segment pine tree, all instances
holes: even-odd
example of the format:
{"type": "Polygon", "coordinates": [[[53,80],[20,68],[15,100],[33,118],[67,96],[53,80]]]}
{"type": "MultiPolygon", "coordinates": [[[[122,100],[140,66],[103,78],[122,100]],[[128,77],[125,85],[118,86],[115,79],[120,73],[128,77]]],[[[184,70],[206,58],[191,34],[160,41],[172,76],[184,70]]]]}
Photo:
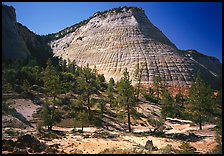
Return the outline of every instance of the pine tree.
{"type": "Polygon", "coordinates": [[[161,91],[163,87],[162,85],[162,81],[160,76],[154,76],[153,87],[154,93],[155,93],[157,98],[160,98],[161,91]]]}
{"type": "Polygon", "coordinates": [[[162,92],[161,105],[161,114],[164,119],[169,116],[169,117],[173,117],[174,115],[174,105],[173,107],[174,102],[172,97],[170,93],[169,92],[166,87],[165,87],[162,92]]]}
{"type": "Polygon", "coordinates": [[[67,61],[64,59],[62,62],[62,71],[66,72],[67,70],[67,61]]]}
{"type": "Polygon", "coordinates": [[[128,118],[128,129],[130,133],[131,131],[131,123],[130,118],[131,112],[131,108],[133,108],[136,103],[136,98],[134,93],[134,89],[132,85],[131,86],[131,81],[129,79],[129,74],[127,70],[127,69],[126,67],[124,73],[123,71],[123,76],[120,81],[119,83],[118,81],[118,88],[119,98],[122,103],[126,106],[128,118]]]}
{"type": "Polygon", "coordinates": [[[213,92],[212,94],[212,89],[208,85],[203,82],[200,76],[200,71],[198,71],[194,82],[193,82],[191,87],[189,91],[189,95],[188,100],[190,105],[189,107],[189,111],[191,115],[193,121],[199,124],[200,130],[202,129],[202,123],[208,120],[207,119],[209,116],[210,118],[211,110],[211,103],[212,103],[211,99],[213,92]]]}
{"type": "Polygon", "coordinates": [[[139,96],[140,92],[141,82],[142,78],[143,68],[145,65],[145,63],[141,63],[141,65],[138,64],[140,63],[137,63],[135,71],[135,78],[137,82],[136,89],[136,96],[137,100],[139,100],[139,96]],[[139,67],[140,66],[142,67],[139,67]]]}
{"type": "Polygon", "coordinates": [[[184,110],[184,98],[181,92],[178,92],[178,94],[176,94],[174,104],[173,111],[174,109],[174,117],[178,118],[182,118],[184,115],[183,116],[184,110]]]}
{"type": "Polygon", "coordinates": [[[51,131],[53,126],[54,125],[56,120],[55,119],[55,110],[56,108],[52,102],[48,100],[46,100],[45,104],[44,102],[44,107],[43,112],[41,117],[45,126],[47,126],[48,130],[51,131]]]}
{"type": "Polygon", "coordinates": [[[112,78],[110,78],[108,86],[106,91],[109,101],[109,103],[111,103],[113,99],[113,94],[114,90],[113,85],[114,87],[114,79],[112,78]]]}
{"type": "Polygon", "coordinates": [[[216,125],[216,132],[215,139],[217,143],[217,144],[213,152],[214,153],[218,154],[222,154],[222,88],[221,90],[217,92],[217,94],[214,99],[213,102],[213,106],[212,110],[213,109],[212,113],[214,117],[214,121],[216,125]]]}
{"type": "Polygon", "coordinates": [[[55,101],[56,94],[60,93],[60,86],[61,86],[60,84],[59,75],[57,75],[56,70],[55,72],[53,65],[52,67],[52,63],[50,59],[49,59],[47,63],[47,67],[45,68],[43,80],[44,82],[44,86],[46,90],[46,94],[49,96],[53,96],[55,101]]]}
{"type": "Polygon", "coordinates": [[[76,120],[80,123],[81,127],[81,131],[83,132],[83,128],[86,126],[88,126],[89,122],[88,112],[87,114],[85,110],[81,110],[83,111],[79,111],[76,117],[76,120]]]}
{"type": "Polygon", "coordinates": [[[47,62],[47,66],[44,71],[43,81],[44,81],[45,92],[47,96],[53,96],[53,103],[50,102],[52,101],[48,101],[48,98],[47,98],[44,111],[44,115],[45,117],[43,119],[46,125],[48,125],[48,130],[51,130],[53,125],[55,121],[55,107],[54,105],[56,96],[60,93],[60,86],[61,88],[59,77],[56,72],[54,68],[50,59],[47,62]],[[50,121],[45,121],[48,120],[50,121]]]}
{"type": "Polygon", "coordinates": [[[80,93],[80,97],[84,102],[84,106],[87,106],[88,111],[88,115],[90,118],[91,108],[93,104],[93,103],[90,102],[92,93],[93,94],[98,92],[97,91],[96,75],[92,72],[91,67],[90,69],[88,65],[87,66],[80,70],[80,74],[77,81],[78,81],[78,88],[80,93]]]}
{"type": "Polygon", "coordinates": [[[32,72],[35,78],[35,84],[37,84],[38,86],[39,80],[39,76],[38,76],[40,72],[41,71],[40,66],[35,66],[32,68],[32,72]]]}
{"type": "Polygon", "coordinates": [[[103,91],[105,90],[106,86],[106,82],[105,78],[103,74],[98,74],[96,78],[96,81],[98,90],[103,91]]]}

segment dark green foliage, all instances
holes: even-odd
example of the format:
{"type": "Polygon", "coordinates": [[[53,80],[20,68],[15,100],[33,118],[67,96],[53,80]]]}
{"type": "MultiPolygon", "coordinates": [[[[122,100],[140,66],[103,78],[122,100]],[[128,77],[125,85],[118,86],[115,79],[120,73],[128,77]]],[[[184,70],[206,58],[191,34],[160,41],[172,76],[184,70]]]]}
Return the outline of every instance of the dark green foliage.
{"type": "Polygon", "coordinates": [[[45,90],[47,95],[52,96],[53,96],[55,100],[55,98],[58,93],[60,93],[60,88],[61,84],[60,86],[59,76],[56,72],[53,66],[52,67],[52,63],[50,59],[49,59],[47,63],[47,67],[45,69],[43,77],[44,85],[44,86],[46,90],[45,90]]]}
{"type": "Polygon", "coordinates": [[[61,83],[61,93],[66,93],[70,91],[76,90],[77,89],[76,85],[77,87],[77,82],[74,74],[70,72],[60,72],[60,81],[64,83],[61,83]]]}
{"type": "Polygon", "coordinates": [[[134,93],[134,89],[132,85],[131,86],[131,81],[129,79],[129,72],[128,74],[127,69],[125,69],[123,73],[123,77],[121,79],[119,83],[118,81],[118,91],[119,97],[118,97],[121,104],[124,104],[122,105],[126,106],[128,118],[128,127],[130,133],[131,131],[131,123],[130,118],[131,108],[135,108],[134,107],[136,103],[136,98],[134,93]]]}
{"type": "Polygon", "coordinates": [[[136,97],[138,101],[139,99],[141,86],[141,82],[142,78],[143,68],[145,67],[145,63],[141,63],[139,66],[139,62],[136,66],[135,72],[134,76],[135,74],[135,79],[137,82],[136,89],[135,93],[136,91],[136,97]]]}
{"type": "Polygon", "coordinates": [[[202,128],[202,123],[206,122],[207,120],[207,118],[211,117],[212,108],[211,106],[212,100],[211,98],[213,93],[211,87],[206,84],[203,82],[200,76],[200,72],[197,72],[197,74],[195,80],[192,85],[189,91],[189,96],[188,100],[190,104],[189,109],[190,114],[194,122],[199,124],[201,130],[202,128]]]}
{"type": "Polygon", "coordinates": [[[153,89],[154,93],[158,99],[159,97],[160,99],[160,96],[164,87],[164,83],[163,85],[162,80],[160,76],[154,76],[153,85],[153,89]]]}
{"type": "Polygon", "coordinates": [[[52,130],[52,128],[56,121],[55,115],[55,111],[56,107],[53,105],[52,101],[47,100],[44,104],[44,107],[41,117],[43,121],[43,125],[46,126],[47,126],[48,130],[52,130]]]}
{"type": "Polygon", "coordinates": [[[175,112],[174,107],[174,103],[173,99],[171,95],[167,89],[164,89],[162,93],[161,106],[161,114],[164,119],[166,119],[166,117],[174,117],[175,112]]]}
{"type": "Polygon", "coordinates": [[[98,74],[96,79],[97,87],[98,85],[98,90],[103,91],[105,90],[107,86],[106,83],[105,78],[103,74],[98,74]]]}
{"type": "Polygon", "coordinates": [[[175,154],[175,151],[171,144],[167,144],[166,146],[160,149],[161,150],[161,154],[175,154]]]}
{"type": "Polygon", "coordinates": [[[87,67],[82,68],[81,71],[80,75],[77,80],[78,84],[79,96],[81,100],[83,105],[87,107],[88,111],[88,115],[90,116],[91,111],[91,107],[92,107],[94,103],[91,103],[91,95],[97,93],[97,91],[96,74],[93,73],[91,68],[87,65],[87,67]]]}
{"type": "Polygon", "coordinates": [[[144,94],[144,98],[148,101],[155,103],[160,103],[160,99],[156,98],[153,94],[146,94],[148,93],[144,94]]]}
{"type": "Polygon", "coordinates": [[[214,119],[216,126],[217,129],[219,134],[222,134],[222,90],[221,90],[217,92],[217,97],[216,95],[213,99],[213,105],[212,110],[211,112],[214,117],[214,119]]]}
{"type": "Polygon", "coordinates": [[[214,117],[214,119],[216,126],[216,132],[215,139],[217,143],[217,144],[213,152],[213,153],[218,154],[222,154],[222,90],[221,90],[219,91],[218,91],[217,95],[214,99],[213,103],[214,105],[213,104],[213,109],[212,113],[214,117]]]}
{"type": "Polygon", "coordinates": [[[110,78],[108,86],[106,91],[109,101],[110,104],[114,98],[113,96],[114,88],[114,84],[115,86],[114,81],[114,79],[112,78],[110,78]]]}
{"type": "Polygon", "coordinates": [[[187,142],[182,142],[182,145],[181,143],[179,154],[195,154],[196,152],[196,148],[195,148],[192,146],[187,142]]]}
{"type": "Polygon", "coordinates": [[[25,79],[23,82],[22,86],[23,92],[24,95],[28,95],[30,92],[30,86],[29,82],[25,79]]]}
{"type": "Polygon", "coordinates": [[[174,111],[173,117],[178,118],[183,118],[185,117],[184,110],[185,112],[184,102],[184,98],[182,94],[181,93],[180,91],[178,94],[176,94],[173,105],[173,111],[174,109],[173,113],[174,111]]]}
{"type": "Polygon", "coordinates": [[[90,122],[89,123],[89,118],[88,113],[85,113],[87,112],[83,110],[77,113],[76,114],[74,120],[74,125],[75,129],[76,127],[81,125],[81,129],[83,133],[83,128],[86,126],[88,126],[90,122]]]}

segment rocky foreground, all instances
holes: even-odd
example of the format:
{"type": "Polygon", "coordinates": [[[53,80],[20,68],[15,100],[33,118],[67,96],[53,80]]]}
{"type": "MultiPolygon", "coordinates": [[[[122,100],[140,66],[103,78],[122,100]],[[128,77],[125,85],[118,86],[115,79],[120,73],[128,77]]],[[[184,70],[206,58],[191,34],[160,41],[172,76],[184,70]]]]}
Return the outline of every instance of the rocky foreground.
{"type": "MultiPolygon", "coordinates": [[[[183,142],[187,142],[194,148],[196,153],[207,153],[212,151],[216,145],[214,125],[207,124],[203,126],[203,130],[198,130],[199,128],[190,121],[177,119],[168,118],[165,124],[164,134],[153,133],[153,126],[143,120],[140,122],[132,125],[133,131],[131,134],[124,130],[113,129],[112,123],[107,128],[99,127],[85,127],[83,134],[80,130],[80,128],[67,128],[58,126],[54,126],[52,132],[47,132],[44,126],[40,132],[35,124],[38,120],[35,115],[41,107],[29,100],[21,99],[15,99],[15,103],[10,106],[15,108],[19,114],[25,118],[18,118],[18,116],[4,115],[2,117],[3,124],[2,131],[2,150],[3,154],[23,154],[40,153],[44,154],[57,153],[67,154],[86,153],[91,153],[95,154],[102,153],[177,153],[180,151],[180,147],[183,142]],[[24,121],[27,121],[31,124],[29,125],[24,121]]],[[[150,107],[143,107],[144,103],[142,106],[142,110],[145,108],[144,113],[146,113],[154,105],[150,105],[150,107]]],[[[156,110],[155,105],[154,108],[156,110]]]]}

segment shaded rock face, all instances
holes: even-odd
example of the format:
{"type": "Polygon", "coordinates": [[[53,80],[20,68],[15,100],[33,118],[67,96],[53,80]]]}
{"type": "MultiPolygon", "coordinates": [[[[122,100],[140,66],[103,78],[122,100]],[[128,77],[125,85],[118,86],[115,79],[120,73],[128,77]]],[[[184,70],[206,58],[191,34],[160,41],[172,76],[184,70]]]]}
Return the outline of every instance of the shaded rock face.
{"type": "Polygon", "coordinates": [[[40,46],[41,44],[38,40],[35,34],[32,32],[26,27],[20,23],[17,23],[18,32],[19,34],[22,38],[26,44],[29,50],[29,46],[36,47],[40,46]]]}
{"type": "Polygon", "coordinates": [[[87,62],[91,68],[95,66],[99,73],[104,75],[107,81],[112,77],[117,81],[123,76],[124,69],[127,68],[133,84],[137,83],[134,76],[136,65],[142,63],[144,64],[143,69],[142,84],[148,85],[152,84],[155,76],[159,76],[171,86],[189,86],[193,80],[194,76],[198,69],[202,70],[202,78],[204,77],[209,83],[214,81],[220,73],[221,69],[221,65],[219,61],[213,62],[214,66],[212,69],[207,69],[208,66],[203,67],[200,63],[209,65],[207,61],[212,59],[205,57],[206,61],[200,57],[194,60],[190,56],[182,54],[170,40],[157,28],[150,22],[144,13],[144,11],[140,9],[131,8],[123,8],[123,10],[119,12],[112,11],[101,14],[97,13],[84,25],[72,32],[59,39],[55,40],[51,42],[51,47],[55,56],[59,56],[65,59],[75,60],[78,65],[82,66],[86,66],[87,62]]]}
{"type": "Polygon", "coordinates": [[[23,60],[29,57],[30,55],[30,53],[23,39],[20,35],[18,31],[18,29],[16,19],[15,8],[3,5],[2,6],[2,53],[3,59],[9,59],[14,60],[16,59],[23,60]]]}

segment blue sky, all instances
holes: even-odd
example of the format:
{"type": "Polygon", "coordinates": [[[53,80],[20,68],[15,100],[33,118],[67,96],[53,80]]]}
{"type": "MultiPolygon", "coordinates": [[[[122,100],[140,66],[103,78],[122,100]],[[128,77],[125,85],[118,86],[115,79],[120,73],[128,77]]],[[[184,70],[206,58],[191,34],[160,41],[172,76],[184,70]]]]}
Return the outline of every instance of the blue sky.
{"type": "Polygon", "coordinates": [[[181,50],[194,49],[207,55],[217,57],[222,63],[222,2],[63,2],[4,2],[4,4],[12,6],[16,9],[17,21],[28,27],[32,31],[40,35],[58,32],[59,31],[65,28],[88,18],[98,11],[102,11],[121,6],[132,6],[144,8],[147,18],[157,27],[181,50]]]}

